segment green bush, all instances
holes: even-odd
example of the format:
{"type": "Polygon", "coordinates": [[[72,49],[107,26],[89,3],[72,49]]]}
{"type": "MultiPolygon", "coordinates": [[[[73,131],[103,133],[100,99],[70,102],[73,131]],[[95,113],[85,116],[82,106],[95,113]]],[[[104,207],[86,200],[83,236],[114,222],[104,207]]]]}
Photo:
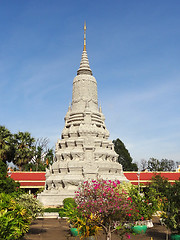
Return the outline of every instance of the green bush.
{"type": "Polygon", "coordinates": [[[137,217],[135,214],[134,219],[135,221],[142,220],[147,220],[151,219],[153,214],[160,210],[160,199],[158,194],[154,188],[149,187],[147,192],[144,194],[140,194],[137,187],[133,185],[132,185],[130,190],[129,191],[129,195],[131,198],[133,203],[138,211],[137,217]]]}
{"type": "Polygon", "coordinates": [[[10,195],[1,192],[0,197],[0,239],[7,240],[14,240],[18,239],[24,235],[29,229],[29,225],[31,222],[32,218],[28,211],[16,202],[10,195]]]}
{"type": "Polygon", "coordinates": [[[65,198],[63,201],[63,208],[62,206],[59,210],[59,216],[62,217],[70,217],[73,213],[73,212],[77,205],[74,199],[72,198],[65,198]]]}
{"type": "Polygon", "coordinates": [[[37,214],[42,214],[44,209],[42,203],[33,196],[35,195],[29,194],[24,194],[20,195],[20,196],[16,198],[16,201],[20,202],[20,205],[28,210],[32,217],[35,218],[39,215],[37,214]]]}
{"type": "Polygon", "coordinates": [[[45,211],[43,212],[59,212],[60,208],[47,208],[43,210],[45,211]]]}
{"type": "Polygon", "coordinates": [[[78,206],[77,205],[74,199],[72,198],[66,198],[63,200],[63,204],[64,208],[65,208],[70,205],[74,207],[78,206]]]}

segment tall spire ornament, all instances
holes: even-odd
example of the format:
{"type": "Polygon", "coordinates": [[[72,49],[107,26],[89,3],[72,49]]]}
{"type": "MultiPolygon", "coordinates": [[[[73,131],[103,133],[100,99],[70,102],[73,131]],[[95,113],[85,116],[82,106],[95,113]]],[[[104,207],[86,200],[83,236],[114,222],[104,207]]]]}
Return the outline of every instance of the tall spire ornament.
{"type": "Polygon", "coordinates": [[[84,22],[84,44],[83,51],[86,51],[86,22],[84,22]]]}
{"type": "Polygon", "coordinates": [[[77,75],[85,74],[90,75],[92,75],[92,71],[90,67],[87,53],[86,48],[86,28],[87,30],[86,26],[86,22],[84,22],[84,37],[83,50],[81,59],[80,66],[77,72],[77,75]]]}

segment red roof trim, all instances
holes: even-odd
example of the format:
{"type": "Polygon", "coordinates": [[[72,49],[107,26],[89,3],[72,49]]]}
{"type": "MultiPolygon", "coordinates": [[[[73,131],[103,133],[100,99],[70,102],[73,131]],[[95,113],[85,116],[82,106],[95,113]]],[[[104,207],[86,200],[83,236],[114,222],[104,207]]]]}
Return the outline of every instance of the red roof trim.
{"type": "MultiPolygon", "coordinates": [[[[46,172],[13,172],[12,171],[11,176],[15,181],[19,181],[22,187],[23,186],[44,186],[46,178],[45,177],[46,172]]],[[[180,179],[180,172],[140,172],[139,181],[142,184],[148,184],[153,176],[158,175],[158,174],[166,178],[173,184],[174,181],[180,179]]],[[[138,177],[137,173],[139,172],[124,172],[124,174],[129,181],[133,183],[131,184],[137,185],[138,183],[138,177]]]]}

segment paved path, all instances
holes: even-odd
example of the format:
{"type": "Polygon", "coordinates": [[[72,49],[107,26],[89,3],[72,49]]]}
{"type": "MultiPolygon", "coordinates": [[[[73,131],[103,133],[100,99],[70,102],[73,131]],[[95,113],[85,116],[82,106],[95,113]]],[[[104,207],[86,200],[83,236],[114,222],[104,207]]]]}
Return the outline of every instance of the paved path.
{"type": "MultiPolygon", "coordinates": [[[[43,218],[45,219],[38,219],[33,222],[28,233],[21,239],[24,240],[79,240],[79,237],[72,237],[70,234],[69,228],[67,223],[66,220],[51,219],[47,219],[43,218]]],[[[148,229],[146,233],[142,235],[136,235],[130,234],[131,237],[130,240],[151,240],[151,237],[153,237],[153,240],[166,240],[166,229],[165,227],[160,225],[157,218],[153,219],[154,224],[154,228],[148,229]]],[[[97,240],[106,240],[105,236],[101,231],[101,234],[96,237],[97,240]]],[[[120,238],[115,234],[113,234],[113,236],[112,240],[120,240],[120,238]]],[[[128,238],[123,238],[126,239],[128,238]]]]}

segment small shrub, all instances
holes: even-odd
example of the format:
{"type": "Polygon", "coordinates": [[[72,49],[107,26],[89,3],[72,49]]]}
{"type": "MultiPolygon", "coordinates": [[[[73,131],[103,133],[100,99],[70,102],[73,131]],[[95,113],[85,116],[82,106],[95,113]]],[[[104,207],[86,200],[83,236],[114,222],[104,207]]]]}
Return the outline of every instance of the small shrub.
{"type": "Polygon", "coordinates": [[[23,194],[21,195],[17,198],[15,199],[20,202],[20,205],[27,209],[28,209],[28,210],[33,218],[35,218],[39,215],[37,214],[42,214],[43,212],[43,208],[44,210],[42,203],[33,196],[35,195],[29,194],[23,194]]]}
{"type": "Polygon", "coordinates": [[[62,217],[71,217],[71,215],[73,215],[74,210],[77,206],[77,205],[74,199],[72,198],[65,198],[63,201],[63,208],[62,206],[59,210],[59,216],[62,217]]]}

